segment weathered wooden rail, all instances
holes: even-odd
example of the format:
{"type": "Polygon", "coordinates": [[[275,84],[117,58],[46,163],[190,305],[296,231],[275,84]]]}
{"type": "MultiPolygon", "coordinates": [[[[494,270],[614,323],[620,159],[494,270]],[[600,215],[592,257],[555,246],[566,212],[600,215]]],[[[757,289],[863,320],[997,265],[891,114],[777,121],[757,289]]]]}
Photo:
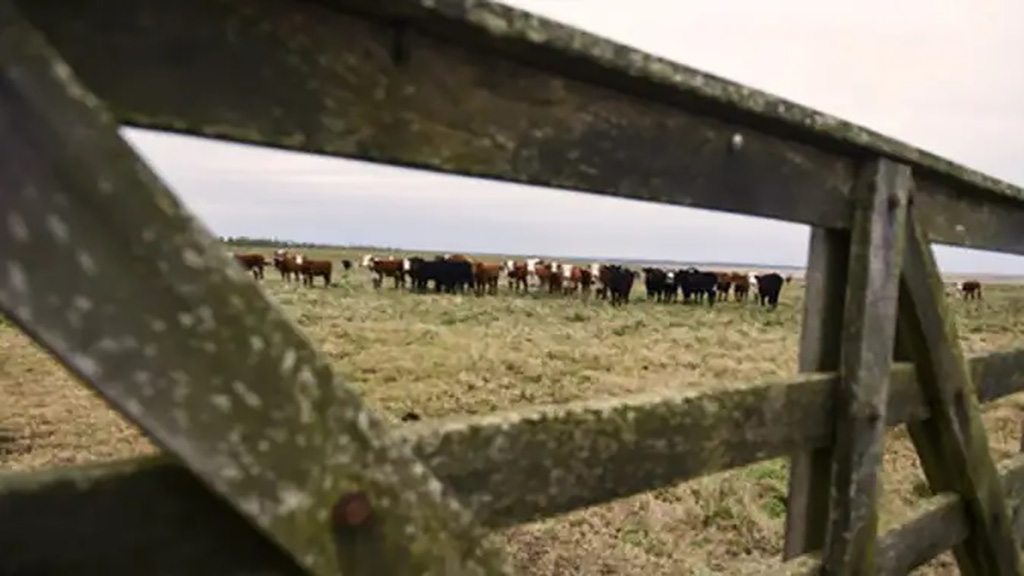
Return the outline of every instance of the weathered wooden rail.
{"type": "Polygon", "coordinates": [[[965,574],[1021,574],[1019,504],[1024,488],[1024,458],[994,464],[978,405],[1024,389],[1024,351],[963,359],[929,244],[935,242],[1024,254],[1024,191],[832,117],[498,4],[479,1],[124,0],[114,13],[100,0],[0,0],[0,214],[0,308],[161,446],[164,457],[0,477],[0,573],[134,573],[507,574],[505,557],[484,539],[485,529],[533,520],[769,458],[793,456],[783,573],[901,573],[951,548],[965,574]],[[391,429],[369,409],[289,320],[229,258],[116,132],[120,124],[769,217],[813,226],[800,363],[802,374],[789,381],[739,385],[711,393],[666,392],[391,429]],[[875,492],[885,426],[906,422],[934,495],[911,521],[878,536],[875,492]]]}

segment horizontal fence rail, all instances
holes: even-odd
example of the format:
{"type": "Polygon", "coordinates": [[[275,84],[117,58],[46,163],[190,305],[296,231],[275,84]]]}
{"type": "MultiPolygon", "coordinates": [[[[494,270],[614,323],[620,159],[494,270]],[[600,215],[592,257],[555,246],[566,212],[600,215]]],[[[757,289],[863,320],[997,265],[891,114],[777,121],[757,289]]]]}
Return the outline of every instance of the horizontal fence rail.
{"type": "Polygon", "coordinates": [[[913,167],[916,182],[915,205],[921,222],[933,242],[1024,254],[1024,193],[1014,186],[845,121],[501,4],[471,0],[390,2],[263,0],[125,0],[114,15],[104,0],[18,0],[17,4],[123,124],[283,148],[760,216],[837,229],[850,228],[857,161],[870,156],[890,157],[913,167]],[[206,86],[183,99],[177,93],[180,86],[206,86]],[[176,59],[167,61],[168,47],[181,47],[176,59]]]}
{"type": "MultiPolygon", "coordinates": [[[[497,528],[540,519],[826,444],[828,439],[837,374],[804,374],[791,379],[689,392],[677,389],[601,401],[586,401],[469,418],[423,422],[396,430],[396,439],[410,448],[486,525],[497,528]]],[[[245,571],[247,567],[287,565],[272,552],[249,553],[257,547],[258,534],[235,518],[226,504],[215,501],[189,472],[162,455],[123,462],[0,476],[0,517],[23,518],[23,523],[0,525],[0,548],[13,552],[0,558],[0,565],[47,565],[52,561],[84,566],[116,566],[116,544],[130,542],[141,558],[158,565],[166,555],[171,566],[216,562],[227,571],[245,571]],[[140,538],[141,527],[156,524],[160,538],[140,538]],[[106,519],[103,533],[87,528],[97,515],[106,519]],[[177,547],[158,551],[169,538],[193,554],[179,554],[177,547]],[[236,528],[229,539],[213,538],[225,525],[236,528]],[[54,559],[48,551],[68,543],[67,553],[54,559]]],[[[942,529],[939,540],[920,539],[920,533],[933,534],[930,519],[954,517],[953,503],[928,506],[923,517],[879,539],[883,565],[905,566],[925,557],[910,544],[945,546],[960,533],[956,525],[942,529]]],[[[1024,349],[972,357],[969,366],[979,401],[985,404],[1024,390],[1024,349]]],[[[911,365],[897,364],[892,371],[887,424],[892,426],[929,417],[911,365]]],[[[1024,471],[1005,476],[1011,495],[1024,492],[1024,471]]],[[[816,560],[802,557],[788,568],[794,570],[816,560]]]]}

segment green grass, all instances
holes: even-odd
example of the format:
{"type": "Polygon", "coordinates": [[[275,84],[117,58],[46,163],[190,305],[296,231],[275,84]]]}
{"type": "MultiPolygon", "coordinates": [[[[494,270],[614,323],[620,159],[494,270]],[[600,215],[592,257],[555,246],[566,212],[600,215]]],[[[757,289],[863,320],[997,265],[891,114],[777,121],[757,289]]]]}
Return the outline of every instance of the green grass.
{"type": "MultiPolygon", "coordinates": [[[[614,309],[604,302],[535,294],[511,295],[503,282],[498,296],[414,295],[390,288],[372,289],[368,271],[357,268],[344,275],[337,266],[334,287],[312,289],[281,283],[271,267],[262,288],[293,318],[367,401],[398,426],[398,416],[412,409],[427,418],[458,414],[478,414],[530,405],[627,394],[668,386],[701,387],[789,376],[795,372],[803,290],[799,279],[784,287],[779,309],[771,313],[754,305],[728,302],[714,308],[646,303],[639,283],[628,306],[614,309]]],[[[785,515],[787,464],[776,459],[496,533],[510,550],[521,574],[754,574],[778,564],[785,515]]],[[[79,463],[145,453],[154,448],[10,324],[0,323],[0,433],[11,440],[0,452],[0,465],[8,469],[34,469],[56,463],[79,463]]],[[[1020,346],[1024,332],[1024,289],[1015,285],[990,285],[984,302],[952,302],[965,351],[972,353],[1020,346]]],[[[926,492],[904,429],[895,429],[887,437],[881,506],[885,526],[903,517],[926,492]]],[[[1013,454],[1019,445],[1021,401],[1011,397],[989,408],[984,418],[997,459],[1013,454]]],[[[336,260],[347,256],[358,264],[361,254],[340,250],[315,250],[311,254],[336,260]]],[[[948,554],[920,573],[950,573],[948,554]]]]}

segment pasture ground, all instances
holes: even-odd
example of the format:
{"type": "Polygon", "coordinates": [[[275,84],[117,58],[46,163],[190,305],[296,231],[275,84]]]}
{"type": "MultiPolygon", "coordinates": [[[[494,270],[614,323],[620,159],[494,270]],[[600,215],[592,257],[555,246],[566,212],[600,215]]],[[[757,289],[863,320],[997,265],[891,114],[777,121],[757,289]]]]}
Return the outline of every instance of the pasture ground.
{"type": "MultiPolygon", "coordinates": [[[[430,418],[633,393],[666,386],[711,387],[724,383],[791,376],[795,371],[804,287],[799,279],[784,287],[779,309],[770,313],[751,304],[725,303],[714,308],[648,303],[638,282],[628,306],[614,310],[606,303],[540,295],[512,295],[502,279],[499,296],[414,295],[395,291],[386,280],[383,290],[373,291],[367,271],[357,268],[344,275],[337,266],[334,287],[309,289],[282,283],[270,267],[263,288],[309,335],[370,403],[399,426],[398,416],[410,409],[430,418]]],[[[781,458],[497,533],[515,559],[519,573],[543,575],[596,574],[754,574],[779,562],[785,512],[787,465],[781,458]]],[[[9,323],[0,323],[0,470],[23,470],[128,457],[154,450],[146,440],[9,323]]],[[[1024,285],[986,285],[984,302],[953,302],[962,342],[968,354],[1020,347],[1024,334],[1024,285]]],[[[925,493],[923,478],[904,430],[898,427],[887,435],[881,506],[883,526],[899,521],[925,493]]],[[[1012,455],[1019,445],[1024,402],[1017,396],[986,407],[985,424],[998,460],[1012,455]]],[[[957,573],[948,553],[916,572],[922,574],[957,573]]],[[[319,257],[359,259],[360,254],[339,250],[306,252],[319,257]]]]}

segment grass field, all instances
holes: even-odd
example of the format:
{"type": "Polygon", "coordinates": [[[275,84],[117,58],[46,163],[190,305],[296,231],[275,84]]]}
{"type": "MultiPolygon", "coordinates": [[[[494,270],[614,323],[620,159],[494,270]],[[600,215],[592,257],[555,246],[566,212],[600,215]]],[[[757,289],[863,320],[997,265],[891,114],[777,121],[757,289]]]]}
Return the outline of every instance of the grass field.
{"type": "MultiPolygon", "coordinates": [[[[428,418],[639,392],[665,386],[712,387],[725,382],[787,376],[795,372],[803,292],[800,279],[784,287],[779,308],[771,313],[750,304],[729,303],[712,308],[646,303],[639,283],[628,306],[615,310],[605,303],[546,296],[509,294],[503,280],[498,297],[415,295],[394,291],[388,283],[375,292],[365,269],[337,275],[335,287],[310,289],[281,283],[271,267],[263,286],[373,405],[392,420],[411,409],[428,418]]],[[[786,497],[787,462],[778,459],[508,530],[494,536],[505,541],[521,573],[545,575],[594,574],[753,574],[779,563],[786,497]]],[[[46,466],[113,459],[149,452],[154,448],[11,325],[0,326],[0,468],[26,471],[46,466]]],[[[962,343],[969,354],[1021,346],[1024,334],[1024,285],[987,285],[984,302],[954,302],[962,343]]],[[[923,478],[903,429],[888,434],[883,476],[882,521],[886,526],[907,513],[925,492],[923,478]]],[[[989,407],[984,418],[997,459],[1015,453],[1020,441],[1022,399],[1013,396],[989,407]]],[[[918,571],[923,574],[957,573],[947,554],[918,571]]],[[[319,252],[318,256],[358,259],[360,255],[337,250],[319,252]]]]}

